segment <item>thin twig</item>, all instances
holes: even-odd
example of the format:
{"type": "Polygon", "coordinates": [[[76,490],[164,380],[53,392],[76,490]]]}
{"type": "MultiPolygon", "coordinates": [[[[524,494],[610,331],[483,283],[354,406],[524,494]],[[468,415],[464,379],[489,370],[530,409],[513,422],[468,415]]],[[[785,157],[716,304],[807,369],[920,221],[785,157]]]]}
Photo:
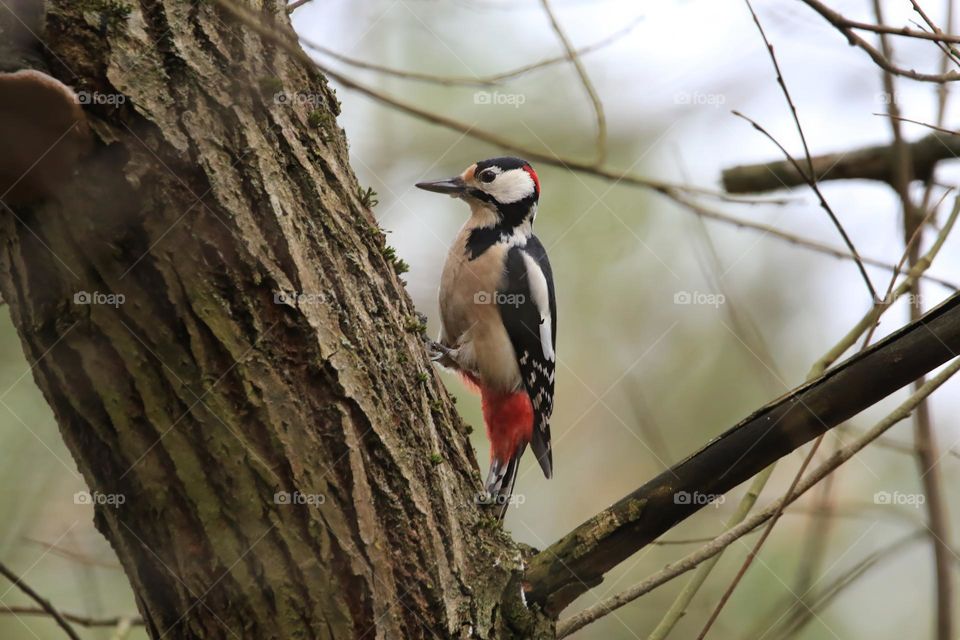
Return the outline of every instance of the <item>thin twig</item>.
{"type": "MultiPolygon", "coordinates": [[[[712,189],[647,178],[628,172],[619,172],[611,169],[595,166],[591,163],[561,156],[549,151],[542,151],[518,145],[515,140],[422,108],[394,97],[362,84],[313,59],[304,52],[294,34],[287,34],[262,22],[247,9],[239,6],[232,0],[211,0],[247,27],[283,48],[286,52],[303,63],[316,68],[330,78],[346,87],[398,111],[435,125],[443,127],[462,135],[522,155],[525,159],[590,175],[611,181],[650,189],[673,199],[675,193],[681,192],[713,197],[731,201],[731,194],[712,189]]],[[[747,203],[756,203],[756,199],[738,200],[747,203]]]]}
{"type": "MultiPolygon", "coordinates": [[[[299,40],[306,47],[348,65],[407,80],[426,82],[443,86],[494,86],[534,71],[549,67],[568,60],[568,56],[562,55],[551,57],[496,74],[484,76],[448,76],[397,69],[355,59],[300,36],[299,40]]],[[[642,21],[644,17],[638,17],[616,32],[596,42],[576,50],[579,57],[596,51],[612,44],[628,34],[642,21]]]]}
{"type": "MultiPolygon", "coordinates": [[[[925,401],[918,405],[914,415],[914,433],[916,460],[921,477],[929,523],[929,540],[933,549],[934,570],[937,596],[935,610],[937,640],[952,640],[954,627],[952,603],[953,581],[949,544],[948,520],[939,471],[936,467],[938,456],[932,428],[929,403],[925,401]]],[[[919,245],[909,241],[923,226],[909,196],[908,188],[912,177],[910,147],[903,142],[893,74],[884,70],[883,83],[889,99],[887,108],[894,140],[895,178],[894,185],[901,201],[903,212],[903,229],[910,265],[915,264],[919,257],[919,245]]],[[[909,308],[911,321],[921,317],[923,313],[921,282],[914,280],[910,288],[911,298],[909,308]]],[[[880,34],[881,49],[885,57],[892,60],[893,52],[886,35],[880,34]]],[[[936,33],[939,29],[915,1],[913,7],[936,33]]],[[[873,0],[876,21],[883,25],[884,19],[880,0],[873,0]]],[[[915,389],[922,387],[925,378],[921,377],[913,383],[915,389]]]]}
{"type": "MultiPolygon", "coordinates": [[[[916,228],[907,242],[901,257],[894,270],[889,281],[884,295],[883,300],[890,300],[896,281],[904,265],[911,257],[914,251],[919,251],[919,244],[923,230],[927,225],[931,225],[935,222],[934,217],[937,211],[947,196],[954,189],[948,188],[941,197],[936,206],[932,208],[916,228]]],[[[869,344],[878,325],[874,324],[869,329],[863,341],[864,348],[869,344]]],[[[911,266],[915,264],[915,260],[911,260],[911,266]]]]}
{"type": "MultiPolygon", "coordinates": [[[[770,381],[770,373],[774,374],[780,382],[783,376],[777,371],[772,357],[766,344],[749,315],[742,316],[732,302],[734,297],[723,286],[722,280],[718,279],[713,283],[714,289],[726,296],[727,303],[723,307],[735,330],[735,334],[747,347],[755,357],[750,361],[761,366],[761,380],[770,381]]],[[[648,636],[646,640],[664,640],[686,613],[687,608],[720,559],[722,554],[718,554],[699,566],[678,594],[655,628],[648,636]]],[[[743,521],[755,504],[774,469],[775,465],[770,465],[753,479],[745,494],[740,500],[734,513],[724,524],[724,528],[728,529],[743,521]]],[[[719,257],[701,220],[701,235],[713,270],[703,267],[706,275],[720,270],[719,257]]],[[[772,389],[777,394],[781,389],[772,389]]]]}
{"type": "MultiPolygon", "coordinates": [[[[735,226],[755,230],[807,249],[833,256],[840,259],[853,260],[853,256],[839,248],[814,240],[794,235],[774,227],[710,209],[689,198],[675,192],[672,199],[686,208],[696,215],[735,226]]],[[[899,268],[895,264],[868,257],[860,257],[864,264],[880,268],[895,273],[899,268]]],[[[928,281],[937,283],[953,291],[958,289],[956,284],[937,277],[924,274],[923,278],[928,281]]]]}
{"type": "MultiPolygon", "coordinates": [[[[953,209],[936,241],[928,251],[906,274],[904,280],[883,305],[874,305],[857,325],[812,366],[807,376],[808,380],[819,377],[870,327],[899,296],[908,291],[911,285],[933,261],[952,229],[960,213],[960,195],[955,200],[953,209]]],[[[564,637],[560,633],[561,628],[566,629],[570,625],[570,633],[576,630],[661,584],[657,582],[644,591],[642,587],[650,581],[646,581],[604,602],[619,602],[616,606],[604,610],[602,603],[558,625],[558,638],[564,637]]],[[[768,467],[755,477],[747,494],[759,494],[758,485],[761,489],[772,469],[768,467]]],[[[698,568],[698,575],[691,579],[686,588],[692,591],[690,598],[696,591],[695,584],[700,573],[709,574],[713,561],[706,570],[698,568]]],[[[775,504],[788,504],[797,498],[802,492],[797,488],[795,493],[789,492],[775,504]]],[[[670,578],[674,577],[722,552],[724,546],[670,578]]],[[[742,525],[742,522],[719,536],[718,540],[742,525]]],[[[799,480],[800,474],[795,477],[796,487],[802,487],[804,482],[799,480]]],[[[770,510],[770,516],[781,513],[779,509],[770,510]]],[[[741,506],[746,506],[742,500],[741,506]]],[[[832,455],[837,456],[839,451],[832,455]]]]}
{"type": "MultiPolygon", "coordinates": [[[[138,616],[119,616],[99,618],[64,612],[59,612],[64,620],[86,628],[107,627],[115,627],[124,620],[129,620],[133,626],[144,626],[144,620],[138,616]]],[[[11,614],[21,616],[50,616],[51,612],[39,607],[32,607],[0,605],[0,614],[11,614]]]]}
{"type": "MultiPolygon", "coordinates": [[[[691,212],[737,227],[753,229],[808,249],[846,259],[853,259],[852,255],[813,240],[806,240],[766,225],[752,222],[721,212],[708,209],[688,198],[687,193],[733,201],[727,194],[709,189],[644,178],[635,174],[598,167],[576,160],[520,146],[512,140],[407,103],[354,81],[309,57],[294,40],[260,22],[230,0],[212,0],[252,30],[276,43],[303,63],[314,66],[326,75],[349,89],[354,90],[394,109],[416,118],[518,154],[529,160],[601,178],[610,181],[650,189],[682,205],[691,212]]],[[[894,267],[884,261],[865,259],[867,264],[890,270],[894,267]]],[[[928,278],[954,291],[959,286],[949,281],[929,276],[928,278]]],[[[753,204],[755,200],[741,201],[753,204]]]]}
{"type": "Polygon", "coordinates": [[[907,122],[919,125],[943,133],[954,136],[960,135],[960,132],[942,127],[942,126],[935,125],[900,116],[895,116],[888,114],[874,113],[873,115],[882,116],[895,119],[899,121],[907,122]]]}
{"type": "Polygon", "coordinates": [[[288,4],[286,8],[287,13],[291,13],[298,8],[312,1],[313,0],[295,0],[288,4]]]}
{"type": "Polygon", "coordinates": [[[872,300],[876,301],[878,297],[875,289],[865,269],[863,261],[845,230],[816,185],[816,181],[808,177],[789,153],[770,133],[755,121],[734,109],[733,114],[749,122],[755,129],[763,134],[775,144],[795,167],[797,171],[804,175],[809,185],[817,195],[821,206],[828,214],[851,253],[862,278],[866,284],[872,300]]]}
{"type": "MultiPolygon", "coordinates": [[[[789,589],[790,594],[801,593],[799,605],[804,603],[806,595],[814,584],[814,579],[827,552],[830,533],[835,521],[835,515],[833,492],[837,482],[837,474],[831,474],[819,485],[820,489],[813,498],[812,512],[808,520],[804,535],[804,545],[799,555],[798,568],[794,583],[789,589]]],[[[803,610],[807,610],[805,604],[803,610]]]]}
{"type": "MultiPolygon", "coordinates": [[[[870,56],[874,63],[893,74],[919,81],[940,83],[960,80],[960,73],[954,71],[935,74],[922,73],[910,69],[906,69],[895,65],[871,44],[855,32],[855,29],[878,31],[883,27],[850,20],[817,0],[801,0],[829,22],[846,37],[849,43],[860,48],[870,56]]],[[[897,35],[933,40],[943,40],[947,38],[951,40],[957,36],[941,36],[902,29],[897,31],[897,35]]]]}
{"type": "MultiPolygon", "coordinates": [[[[956,48],[952,46],[952,39],[945,39],[946,35],[932,19],[926,13],[916,0],[910,0],[914,9],[921,17],[927,25],[938,38],[936,41],[944,47],[947,47],[946,55],[946,59],[951,59],[956,63],[960,58],[960,53],[957,52],[956,48]]],[[[941,72],[945,71],[945,68],[941,67],[941,72]]],[[[956,41],[960,42],[960,38],[956,41]]]]}
{"type": "Polygon", "coordinates": [[[4,564],[0,561],[0,573],[16,586],[26,595],[35,602],[48,614],[54,619],[58,626],[60,626],[71,640],[81,640],[76,633],[60,612],[47,600],[41,596],[4,564]]]}
{"type": "MultiPolygon", "coordinates": [[[[854,583],[882,560],[891,560],[899,557],[896,553],[924,536],[925,531],[918,530],[900,538],[869,554],[822,588],[811,598],[807,599],[810,589],[806,589],[800,596],[800,600],[793,603],[787,609],[765,632],[753,637],[766,637],[772,628],[779,625],[784,631],[778,636],[778,640],[786,640],[796,637],[806,624],[813,619],[817,611],[821,611],[848,587],[854,583]],[[792,612],[797,612],[781,624],[779,620],[792,612]]],[[[791,593],[790,598],[794,597],[791,593]]]]}
{"type": "Polygon", "coordinates": [[[920,401],[934,392],[960,369],[960,358],[956,358],[940,372],[860,438],[838,450],[801,480],[788,500],[781,498],[735,527],[726,531],[711,542],[676,562],[666,566],[658,572],[632,587],[558,623],[556,638],[563,638],[686,572],[712,557],[734,542],[763,524],[784,507],[794,502],[833,471],[896,424],[908,417],[920,401]]]}
{"type": "MultiPolygon", "coordinates": [[[[807,183],[817,196],[821,206],[828,215],[850,251],[856,258],[857,265],[873,300],[877,299],[876,292],[854,245],[840,222],[817,185],[812,156],[803,131],[795,105],[788,89],[772,45],[767,37],[760,21],[749,0],[745,0],[754,22],[766,46],[770,58],[777,75],[777,81],[788,104],[803,147],[808,169],[806,175],[807,183]]],[[[775,143],[801,174],[805,174],[789,153],[774,138],[755,122],[740,114],[775,143]]]]}
{"type": "Polygon", "coordinates": [[[780,502],[779,508],[775,511],[761,535],[756,541],[739,569],[718,602],[698,635],[696,640],[703,640],[716,620],[725,605],[749,568],[778,521],[789,499],[793,494],[803,474],[812,460],[824,438],[825,434],[818,437],[814,442],[811,448],[794,477],[783,498],[780,502]]]}
{"type": "MultiPolygon", "coordinates": [[[[773,530],[781,515],[779,510],[772,518],[762,534],[757,540],[738,571],[709,617],[696,640],[703,640],[748,569],[773,530]]],[[[822,434],[817,439],[793,479],[785,495],[785,499],[791,495],[805,470],[812,460],[824,437],[822,434]]],[[[947,237],[960,210],[960,198],[958,196],[954,211],[940,235],[943,241],[947,237]]],[[[808,377],[817,377],[823,372],[822,359],[811,371],[808,377]]],[[[916,277],[909,280],[906,290],[912,290],[916,282],[916,277]]],[[[926,404],[925,401],[920,403],[918,410],[926,404]]],[[[882,303],[876,302],[875,309],[882,303]]],[[[884,308],[890,307],[888,303],[884,308]]],[[[857,327],[863,327],[862,323],[857,327]]],[[[867,346],[865,341],[863,348],[867,346]]]]}
{"type": "MultiPolygon", "coordinates": [[[[798,583],[792,592],[802,591],[804,597],[808,590],[808,583],[812,580],[815,564],[826,548],[824,527],[829,525],[829,512],[825,511],[823,515],[814,515],[815,519],[821,521],[817,526],[811,525],[807,535],[809,556],[801,564],[801,571],[798,583]]],[[[763,534],[754,546],[736,577],[729,587],[701,633],[701,638],[705,635],[739,581],[769,535],[777,521],[779,513],[770,522],[763,534]]],[[[929,216],[919,225],[907,245],[887,288],[885,299],[891,295],[899,271],[911,250],[911,247],[916,246],[922,228],[933,214],[932,210],[929,216]]],[[[820,436],[801,468],[794,477],[787,494],[791,492],[819,446],[824,437],[820,436]]],[[[820,500],[827,506],[832,482],[826,482],[820,500]]],[[[862,348],[866,348],[877,324],[873,323],[870,327],[862,348]]],[[[812,370],[810,375],[819,375],[824,370],[821,365],[812,370]]],[[[808,612],[810,608],[805,606],[804,612],[808,612]]]]}
{"type": "Polygon", "coordinates": [[[600,166],[606,161],[606,145],[607,131],[606,118],[603,106],[598,94],[575,49],[560,25],[550,6],[549,0],[541,0],[541,5],[551,24],[553,30],[562,44],[566,52],[568,60],[572,63],[591,102],[596,120],[596,150],[595,165],[600,166]]]}
{"type": "Polygon", "coordinates": [[[879,304],[875,304],[847,334],[826,354],[814,364],[812,371],[823,372],[834,362],[842,356],[845,351],[855,344],[861,335],[870,327],[876,324],[882,314],[900,297],[907,294],[911,289],[913,284],[930,265],[940,250],[954,225],[960,212],[960,195],[955,200],[952,211],[937,238],[926,254],[917,261],[907,272],[904,279],[892,293],[886,296],[879,304]]]}

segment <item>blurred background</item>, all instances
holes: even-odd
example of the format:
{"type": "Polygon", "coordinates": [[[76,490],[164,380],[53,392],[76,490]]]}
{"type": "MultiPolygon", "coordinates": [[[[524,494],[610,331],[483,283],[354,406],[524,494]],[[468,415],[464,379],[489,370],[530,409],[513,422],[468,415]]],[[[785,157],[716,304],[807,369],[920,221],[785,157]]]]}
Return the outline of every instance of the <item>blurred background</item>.
{"type": "MultiPolygon", "coordinates": [[[[550,253],[559,295],[558,372],[553,431],[555,478],[548,483],[528,455],[516,487],[522,503],[509,510],[505,525],[515,538],[539,549],[717,436],[759,406],[802,382],[811,365],[857,322],[872,304],[855,264],[819,254],[754,230],[703,219],[650,191],[534,162],[543,188],[536,232],[550,253]]],[[[783,158],[774,145],[730,110],[753,117],[799,159],[803,151],[763,42],[742,0],[677,0],[643,4],[618,0],[553,0],[557,19],[578,48],[634,26],[582,60],[605,106],[609,128],[609,168],[718,190],[723,168],[783,158]]],[[[827,493],[818,487],[787,511],[712,630],[709,638],[924,638],[932,635],[934,587],[931,547],[922,535],[926,516],[908,420],[835,472],[827,493]]],[[[0,316],[0,556],[62,610],[96,616],[136,613],[132,595],[109,546],[92,525],[92,507],[73,497],[85,488],[32,376],[6,312],[0,316]]],[[[460,77],[491,75],[564,53],[536,0],[312,0],[293,13],[298,34],[343,55],[397,69],[460,77]]],[[[468,212],[464,204],[414,189],[415,181],[449,176],[502,150],[403,114],[344,88],[338,88],[352,162],[361,184],[378,192],[377,216],[399,256],[411,266],[403,279],[434,336],[438,332],[437,285],[446,250],[468,212]]],[[[810,8],[793,0],[766,0],[755,7],[776,52],[813,154],[850,150],[891,140],[880,70],[810,8]]],[[[591,106],[571,64],[554,64],[492,87],[440,86],[356,68],[316,52],[322,63],[386,94],[541,151],[591,160],[596,126],[591,106]]],[[[861,254],[895,263],[904,252],[899,200],[889,185],[835,180],[821,187],[861,254]]],[[[625,563],[565,612],[565,616],[625,589],[720,532],[746,488],[742,486],[663,537],[672,544],[651,545],[625,563]]],[[[788,204],[738,204],[706,199],[708,206],[839,247],[842,241],[811,191],[800,187],[775,193],[788,204]]],[[[681,577],[576,633],[577,640],[646,638],[686,581],[681,577]]],[[[950,381],[931,401],[949,514],[960,514],[957,381],[950,381]]],[[[670,637],[694,638],[755,540],[756,533],[730,547],[670,637]]],[[[936,85],[897,80],[897,99],[904,116],[927,123],[936,119],[936,85]]],[[[932,43],[895,37],[895,58],[902,67],[936,71],[942,55],[932,43]]],[[[880,418],[906,396],[904,391],[827,435],[817,460],[880,418]]],[[[49,620],[0,615],[0,638],[58,638],[61,634],[49,620]]],[[[447,376],[465,419],[475,426],[474,441],[484,474],[488,457],[478,401],[447,376]]],[[[759,501],[764,505],[787,490],[807,447],[782,461],[759,501]]],[[[950,238],[929,273],[960,283],[960,238],[950,238]]],[[[903,27],[918,19],[907,0],[884,0],[886,23],[903,27]]],[[[875,22],[869,0],[830,0],[829,5],[852,19],[875,22]]],[[[908,321],[908,309],[900,302],[884,316],[875,340],[908,321]]],[[[923,303],[929,309],[951,292],[938,284],[924,284],[923,303]]],[[[938,184],[958,185],[960,161],[938,167],[938,184]]],[[[933,20],[946,25],[946,2],[921,2],[933,20]]],[[[867,268],[878,289],[885,290],[890,272],[867,268]]],[[[4,585],[0,597],[7,606],[28,603],[4,585]]],[[[85,638],[112,638],[113,629],[80,629],[85,638]]],[[[908,141],[928,134],[926,127],[904,124],[908,141]]]]}

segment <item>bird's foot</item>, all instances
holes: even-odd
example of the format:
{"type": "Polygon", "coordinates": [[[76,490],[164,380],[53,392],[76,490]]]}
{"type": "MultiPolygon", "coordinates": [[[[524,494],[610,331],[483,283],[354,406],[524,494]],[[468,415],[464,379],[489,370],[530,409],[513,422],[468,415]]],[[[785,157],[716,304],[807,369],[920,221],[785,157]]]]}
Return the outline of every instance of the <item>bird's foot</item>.
{"type": "Polygon", "coordinates": [[[426,339],[429,356],[431,360],[440,366],[450,369],[459,369],[456,358],[456,350],[447,347],[431,339],[426,339]]]}

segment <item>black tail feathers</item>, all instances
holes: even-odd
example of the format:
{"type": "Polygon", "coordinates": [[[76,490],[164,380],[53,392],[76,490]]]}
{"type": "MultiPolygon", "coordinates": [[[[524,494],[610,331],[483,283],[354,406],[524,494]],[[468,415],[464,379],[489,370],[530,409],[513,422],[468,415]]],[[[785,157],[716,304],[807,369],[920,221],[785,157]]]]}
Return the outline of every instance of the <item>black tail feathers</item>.
{"type": "Polygon", "coordinates": [[[495,457],[491,462],[491,467],[485,484],[486,494],[486,503],[493,509],[498,521],[503,521],[506,511],[512,500],[512,496],[521,457],[526,447],[522,447],[505,463],[495,457]]]}

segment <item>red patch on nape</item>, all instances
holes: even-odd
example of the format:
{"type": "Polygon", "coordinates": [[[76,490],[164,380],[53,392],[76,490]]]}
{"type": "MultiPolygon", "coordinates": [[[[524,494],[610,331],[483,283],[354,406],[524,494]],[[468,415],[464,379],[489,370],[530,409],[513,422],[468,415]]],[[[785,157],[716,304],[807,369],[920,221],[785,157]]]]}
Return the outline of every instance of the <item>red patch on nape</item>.
{"type": "Polygon", "coordinates": [[[540,189],[540,185],[538,177],[536,173],[530,165],[526,165],[521,168],[529,174],[533,181],[535,186],[536,193],[539,197],[540,189]]]}
{"type": "Polygon", "coordinates": [[[491,445],[491,457],[505,463],[511,459],[520,446],[527,444],[532,438],[534,414],[532,404],[528,395],[525,391],[510,393],[495,392],[482,388],[482,408],[485,425],[491,445]]]}

